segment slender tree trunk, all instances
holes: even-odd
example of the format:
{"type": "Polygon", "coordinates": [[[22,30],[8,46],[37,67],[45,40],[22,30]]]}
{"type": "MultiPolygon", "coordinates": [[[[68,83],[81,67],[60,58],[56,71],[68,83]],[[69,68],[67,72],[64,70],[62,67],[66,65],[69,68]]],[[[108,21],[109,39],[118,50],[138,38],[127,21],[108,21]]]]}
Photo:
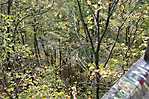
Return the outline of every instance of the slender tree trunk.
{"type": "MultiPolygon", "coordinates": [[[[10,15],[11,13],[11,8],[13,0],[8,0],[7,5],[7,15],[10,15]]],[[[10,31],[10,27],[7,27],[7,33],[11,32],[10,31]]]]}
{"type": "Polygon", "coordinates": [[[11,12],[11,8],[13,0],[8,0],[7,13],[9,16],[11,12]]]}

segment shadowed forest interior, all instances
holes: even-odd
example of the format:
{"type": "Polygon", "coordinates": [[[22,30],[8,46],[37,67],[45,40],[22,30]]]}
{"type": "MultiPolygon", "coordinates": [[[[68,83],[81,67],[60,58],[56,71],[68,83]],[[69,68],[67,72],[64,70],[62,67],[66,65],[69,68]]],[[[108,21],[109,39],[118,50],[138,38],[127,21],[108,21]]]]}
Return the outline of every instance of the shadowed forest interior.
{"type": "Polygon", "coordinates": [[[147,46],[147,41],[149,38],[149,0],[0,0],[0,99],[46,99],[46,97],[54,97],[54,99],[69,99],[74,97],[74,99],[100,99],[111,87],[123,75],[127,72],[131,65],[143,55],[147,46]]]}

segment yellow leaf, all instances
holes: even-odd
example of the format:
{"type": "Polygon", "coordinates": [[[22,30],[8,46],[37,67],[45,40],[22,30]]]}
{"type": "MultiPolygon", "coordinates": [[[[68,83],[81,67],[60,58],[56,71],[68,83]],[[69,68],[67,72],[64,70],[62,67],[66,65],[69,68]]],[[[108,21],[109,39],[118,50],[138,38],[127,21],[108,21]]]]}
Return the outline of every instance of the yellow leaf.
{"type": "Polygon", "coordinates": [[[42,99],[47,99],[47,97],[45,96],[43,96],[42,99]]]}
{"type": "Polygon", "coordinates": [[[91,1],[89,0],[87,0],[87,4],[90,5],[91,5],[91,1]]]}

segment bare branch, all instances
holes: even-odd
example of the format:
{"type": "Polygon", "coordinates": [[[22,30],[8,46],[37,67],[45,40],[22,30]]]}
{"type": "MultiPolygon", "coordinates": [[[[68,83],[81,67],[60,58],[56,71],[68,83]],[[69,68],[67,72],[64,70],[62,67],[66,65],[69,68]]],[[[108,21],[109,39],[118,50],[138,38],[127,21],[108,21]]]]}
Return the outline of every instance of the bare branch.
{"type": "Polygon", "coordinates": [[[84,20],[82,13],[81,6],[79,0],[76,0],[77,2],[80,14],[82,25],[83,23],[84,31],[88,37],[90,41],[93,53],[95,53],[95,49],[94,46],[90,33],[87,25],[84,20]]]}
{"type": "MultiPolygon", "coordinates": [[[[119,0],[116,1],[118,2],[114,2],[117,4],[111,3],[114,5],[111,5],[109,4],[108,16],[106,21],[104,31],[98,43],[98,48],[100,48],[100,43],[101,45],[102,40],[104,37],[107,31],[109,25],[110,19],[112,15],[112,13],[114,9],[118,3],[119,0]],[[111,9],[112,7],[112,11],[111,9]]],[[[98,49],[97,50],[98,52],[98,49]]]]}
{"type": "Polygon", "coordinates": [[[112,53],[117,42],[118,38],[120,34],[120,30],[121,31],[124,24],[124,21],[119,28],[118,26],[118,33],[114,43],[110,51],[110,53],[104,65],[104,69],[105,68],[110,59],[112,55],[112,53]]]}
{"type": "MultiPolygon", "coordinates": [[[[99,10],[97,10],[97,13],[95,19],[96,17],[95,21],[96,19],[96,27],[97,37],[97,41],[99,44],[100,38],[100,32],[99,27],[100,29],[99,22],[99,10]]],[[[96,70],[97,69],[99,69],[98,65],[99,59],[99,45],[98,43],[96,50],[95,57],[96,70]]]]}

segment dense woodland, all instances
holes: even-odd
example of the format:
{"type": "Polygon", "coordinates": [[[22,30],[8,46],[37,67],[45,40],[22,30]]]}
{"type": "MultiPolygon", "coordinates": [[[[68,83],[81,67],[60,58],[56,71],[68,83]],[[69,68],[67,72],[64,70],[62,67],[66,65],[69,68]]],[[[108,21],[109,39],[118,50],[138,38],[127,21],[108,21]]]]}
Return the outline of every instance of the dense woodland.
{"type": "Polygon", "coordinates": [[[146,47],[146,41],[149,37],[149,0],[0,0],[0,99],[38,99],[42,97],[44,99],[48,96],[51,97],[56,97],[53,99],[58,99],[58,97],[75,96],[79,99],[100,99],[103,95],[129,68],[134,62],[142,56],[146,47]]]}

